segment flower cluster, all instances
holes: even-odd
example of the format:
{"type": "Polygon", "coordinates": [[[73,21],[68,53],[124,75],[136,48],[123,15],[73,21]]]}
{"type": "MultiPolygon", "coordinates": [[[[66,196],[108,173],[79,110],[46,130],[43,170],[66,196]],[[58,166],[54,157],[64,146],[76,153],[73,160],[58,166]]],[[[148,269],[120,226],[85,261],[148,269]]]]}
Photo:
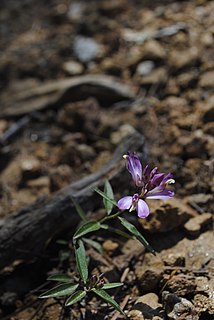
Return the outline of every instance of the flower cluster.
{"type": "Polygon", "coordinates": [[[145,199],[166,199],[170,198],[174,196],[174,192],[166,189],[167,185],[175,182],[172,178],[172,173],[158,173],[158,168],[156,167],[151,170],[148,165],[143,169],[140,161],[138,157],[135,153],[128,152],[128,154],[124,156],[127,164],[127,168],[130,173],[135,184],[139,191],[132,196],[128,196],[121,198],[118,202],[118,209],[123,210],[129,209],[129,211],[137,210],[138,216],[141,218],[145,218],[149,215],[150,211],[145,199]]]}

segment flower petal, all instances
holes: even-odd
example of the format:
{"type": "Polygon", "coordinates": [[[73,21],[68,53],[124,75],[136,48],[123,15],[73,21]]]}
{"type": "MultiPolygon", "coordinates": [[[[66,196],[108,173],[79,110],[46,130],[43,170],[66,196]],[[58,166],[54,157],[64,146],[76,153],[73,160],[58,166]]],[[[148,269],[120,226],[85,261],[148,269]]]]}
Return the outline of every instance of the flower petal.
{"type": "Polygon", "coordinates": [[[130,208],[132,205],[132,198],[131,196],[127,196],[122,198],[118,201],[118,205],[117,203],[119,209],[121,210],[125,210],[130,208]]]}
{"type": "Polygon", "coordinates": [[[148,199],[168,199],[173,197],[174,196],[174,192],[173,192],[170,190],[166,190],[159,192],[154,192],[153,194],[152,190],[150,193],[149,191],[146,197],[148,199]]]}
{"type": "Polygon", "coordinates": [[[151,184],[155,186],[159,186],[163,179],[164,179],[165,173],[157,173],[159,174],[155,174],[153,178],[151,180],[151,184]]]}
{"type": "Polygon", "coordinates": [[[138,157],[135,153],[128,152],[128,155],[125,156],[125,158],[127,162],[127,168],[131,175],[133,180],[137,187],[141,185],[142,175],[142,167],[140,161],[138,157]]]}
{"type": "Polygon", "coordinates": [[[138,215],[138,217],[142,218],[146,218],[149,214],[150,213],[149,208],[145,201],[144,201],[141,199],[139,199],[138,204],[137,202],[136,208],[138,215]]]}

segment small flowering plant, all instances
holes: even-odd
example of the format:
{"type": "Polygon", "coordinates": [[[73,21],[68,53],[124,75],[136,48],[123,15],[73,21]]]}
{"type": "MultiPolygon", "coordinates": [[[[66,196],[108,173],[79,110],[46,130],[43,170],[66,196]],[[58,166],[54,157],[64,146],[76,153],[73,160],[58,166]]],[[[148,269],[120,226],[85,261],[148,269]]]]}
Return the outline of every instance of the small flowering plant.
{"type": "Polygon", "coordinates": [[[132,177],[133,181],[138,189],[138,192],[132,196],[128,196],[121,198],[118,202],[118,209],[123,210],[129,209],[130,212],[136,209],[139,217],[142,218],[146,218],[150,213],[149,207],[145,201],[147,199],[168,199],[174,196],[174,192],[166,189],[167,186],[175,182],[172,178],[172,173],[158,173],[158,168],[156,167],[151,170],[148,165],[143,169],[140,161],[138,157],[135,153],[128,152],[128,154],[124,156],[127,162],[127,168],[130,173],[132,177]]]}
{"type": "Polygon", "coordinates": [[[125,316],[125,314],[118,303],[105,291],[124,285],[121,282],[109,283],[103,274],[97,275],[93,274],[89,275],[89,258],[86,253],[85,245],[90,245],[95,249],[102,253],[101,247],[98,242],[88,238],[89,234],[102,229],[114,231],[118,234],[118,230],[107,224],[109,220],[117,218],[125,229],[134,237],[138,240],[152,253],[156,254],[154,250],[134,225],[121,216],[125,210],[131,211],[136,210],[139,218],[145,218],[151,213],[146,201],[150,199],[167,199],[173,197],[174,193],[167,189],[168,184],[174,183],[171,173],[158,173],[157,167],[150,169],[148,165],[143,169],[138,156],[133,152],[129,152],[124,157],[126,161],[127,168],[131,175],[136,188],[136,193],[132,196],[126,196],[115,202],[114,195],[110,182],[106,181],[103,192],[97,188],[93,189],[103,197],[103,201],[106,211],[106,216],[99,221],[92,220],[88,220],[88,218],[80,206],[73,199],[73,203],[82,221],[82,223],[76,231],[73,237],[72,245],[74,249],[78,276],[73,279],[67,275],[61,274],[52,275],[47,279],[53,281],[57,281],[58,285],[42,294],[39,298],[61,298],[68,296],[65,301],[65,306],[70,306],[86,298],[89,292],[93,293],[108,303],[118,311],[125,316]],[[120,210],[113,212],[114,206],[120,210]]]}

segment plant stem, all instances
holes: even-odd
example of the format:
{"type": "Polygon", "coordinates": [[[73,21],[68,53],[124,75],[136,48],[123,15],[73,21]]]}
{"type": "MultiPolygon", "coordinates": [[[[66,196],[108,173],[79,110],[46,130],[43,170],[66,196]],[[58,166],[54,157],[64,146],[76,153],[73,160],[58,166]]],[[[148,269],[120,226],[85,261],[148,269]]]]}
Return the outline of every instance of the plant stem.
{"type": "Polygon", "coordinates": [[[115,214],[108,216],[107,216],[100,220],[100,223],[106,222],[106,221],[114,218],[118,216],[123,212],[121,211],[116,212],[115,214]]]}

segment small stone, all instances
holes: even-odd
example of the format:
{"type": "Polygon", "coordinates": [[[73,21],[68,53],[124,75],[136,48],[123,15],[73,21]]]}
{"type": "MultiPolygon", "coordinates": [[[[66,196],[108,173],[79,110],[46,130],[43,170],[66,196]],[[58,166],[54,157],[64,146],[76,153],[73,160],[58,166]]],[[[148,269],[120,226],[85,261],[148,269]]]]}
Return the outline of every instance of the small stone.
{"type": "Polygon", "coordinates": [[[96,154],[95,151],[92,146],[85,144],[77,144],[75,148],[81,160],[84,162],[84,161],[88,161],[94,158],[95,158],[96,154]]]}
{"type": "Polygon", "coordinates": [[[27,186],[29,187],[36,188],[46,187],[49,188],[50,184],[50,180],[48,176],[43,176],[41,177],[40,177],[36,179],[30,180],[27,182],[27,186]]]}
{"type": "Polygon", "coordinates": [[[192,294],[195,290],[196,288],[195,277],[183,274],[179,274],[179,275],[172,276],[167,282],[165,286],[165,289],[178,295],[179,296],[184,296],[188,294],[192,294]]]}
{"type": "Polygon", "coordinates": [[[203,88],[211,88],[209,89],[213,88],[214,78],[214,71],[212,70],[210,71],[208,71],[202,74],[199,81],[199,86],[201,86],[203,88]]]}
{"type": "Polygon", "coordinates": [[[83,73],[84,69],[83,65],[75,61],[68,61],[64,63],[63,66],[64,71],[71,75],[78,75],[82,73],[83,73]]]}
{"type": "Polygon", "coordinates": [[[104,250],[108,252],[112,252],[116,250],[119,246],[119,245],[118,243],[111,240],[106,240],[105,242],[104,240],[103,246],[102,244],[104,250]]]}
{"type": "Polygon", "coordinates": [[[138,64],[136,71],[137,74],[141,76],[144,76],[150,74],[151,72],[155,67],[155,65],[153,61],[149,60],[145,61],[144,61],[138,64]]]}
{"type": "Polygon", "coordinates": [[[38,173],[41,169],[40,161],[39,160],[35,158],[29,157],[30,158],[26,158],[22,161],[21,166],[22,172],[25,174],[30,174],[30,173],[32,174],[37,172],[38,173]]]}
{"type": "Polygon", "coordinates": [[[146,320],[153,319],[159,320],[164,319],[164,311],[162,310],[162,306],[158,301],[158,297],[156,294],[152,293],[148,293],[148,294],[142,296],[138,298],[131,311],[128,316],[132,318],[130,319],[139,319],[146,320]],[[138,318],[135,317],[138,316],[138,318]]]}
{"type": "Polygon", "coordinates": [[[169,63],[171,67],[177,70],[194,65],[197,61],[199,59],[199,55],[198,50],[196,47],[193,47],[188,49],[182,50],[172,49],[172,50],[169,54],[169,63]]]}
{"type": "Polygon", "coordinates": [[[85,63],[87,63],[95,59],[97,55],[99,50],[99,46],[97,42],[92,38],[81,36],[77,36],[74,40],[73,48],[75,56],[82,62],[85,63]]]}
{"type": "Polygon", "coordinates": [[[164,269],[164,265],[162,261],[158,257],[154,256],[150,253],[146,253],[142,264],[142,262],[137,263],[135,267],[135,273],[140,285],[142,292],[150,292],[157,289],[157,287],[162,277],[162,276],[164,269]]]}
{"type": "Polygon", "coordinates": [[[195,306],[188,300],[184,298],[180,298],[180,297],[173,293],[169,293],[168,291],[164,291],[162,294],[162,299],[164,307],[165,305],[165,310],[169,320],[198,320],[199,318],[195,306]]]}
{"type": "Polygon", "coordinates": [[[212,227],[212,214],[210,213],[204,213],[202,214],[197,216],[190,219],[185,223],[184,228],[187,233],[192,236],[198,236],[200,233],[201,229],[203,229],[209,226],[212,227]]]}
{"type": "Polygon", "coordinates": [[[69,19],[71,19],[73,21],[78,20],[82,18],[86,7],[86,4],[82,2],[76,1],[72,1],[72,3],[70,5],[68,9],[68,13],[67,14],[69,19]]]}
{"type": "Polygon", "coordinates": [[[206,312],[211,315],[213,315],[214,313],[214,296],[213,298],[214,286],[213,289],[212,287],[208,296],[207,293],[203,294],[200,293],[195,295],[193,301],[196,307],[198,312],[201,313],[206,312]]]}
{"type": "Polygon", "coordinates": [[[152,71],[147,75],[143,76],[139,79],[140,84],[143,85],[147,85],[149,86],[155,84],[161,84],[166,83],[167,77],[167,73],[165,68],[159,67],[161,68],[157,68],[152,71]]]}
{"type": "Polygon", "coordinates": [[[156,60],[161,60],[165,58],[166,57],[166,53],[165,50],[161,44],[156,40],[149,40],[144,44],[143,48],[142,57],[145,61],[145,59],[156,60]]]}
{"type": "Polygon", "coordinates": [[[162,258],[165,265],[168,266],[172,267],[179,266],[183,266],[181,267],[185,266],[185,255],[181,255],[183,254],[180,252],[178,253],[167,253],[166,255],[162,254],[162,258]]]}

